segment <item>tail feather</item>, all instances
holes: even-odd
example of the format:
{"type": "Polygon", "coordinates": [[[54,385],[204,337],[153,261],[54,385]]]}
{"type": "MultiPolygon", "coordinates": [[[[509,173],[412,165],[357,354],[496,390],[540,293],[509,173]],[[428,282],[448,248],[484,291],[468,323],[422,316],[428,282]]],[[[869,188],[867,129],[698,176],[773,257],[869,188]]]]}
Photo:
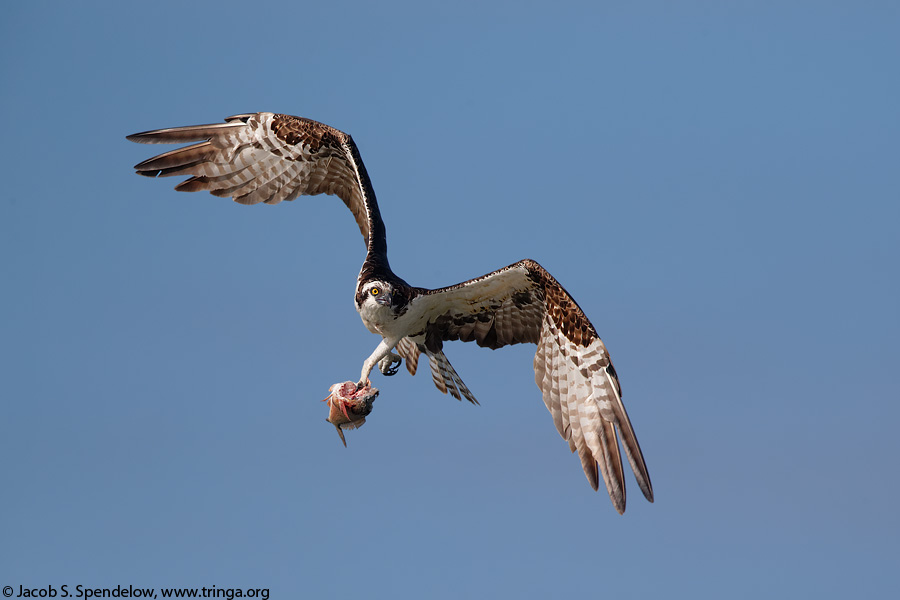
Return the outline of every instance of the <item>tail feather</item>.
{"type": "Polygon", "coordinates": [[[464,397],[473,404],[479,404],[472,393],[463,382],[447,358],[442,351],[433,352],[426,350],[428,356],[431,369],[432,377],[436,387],[443,393],[449,393],[454,397],[460,400],[464,397]]]}

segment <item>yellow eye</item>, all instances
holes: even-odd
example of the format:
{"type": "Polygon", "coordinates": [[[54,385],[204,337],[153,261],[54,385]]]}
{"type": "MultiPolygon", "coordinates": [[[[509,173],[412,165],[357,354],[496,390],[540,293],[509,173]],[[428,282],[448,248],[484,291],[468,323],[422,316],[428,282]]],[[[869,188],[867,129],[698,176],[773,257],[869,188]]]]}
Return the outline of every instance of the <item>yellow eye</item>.
{"type": "Polygon", "coordinates": [[[370,291],[371,295],[376,296],[380,293],[380,290],[377,288],[372,288],[370,291]]]}

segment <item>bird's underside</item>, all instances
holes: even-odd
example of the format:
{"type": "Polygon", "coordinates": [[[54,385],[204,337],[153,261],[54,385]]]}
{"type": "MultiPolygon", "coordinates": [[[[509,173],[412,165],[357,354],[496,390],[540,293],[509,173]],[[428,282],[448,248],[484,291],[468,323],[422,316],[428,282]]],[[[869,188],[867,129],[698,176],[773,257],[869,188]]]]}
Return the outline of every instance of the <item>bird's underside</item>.
{"type": "Polygon", "coordinates": [[[431,290],[410,286],[391,271],[387,257],[386,234],[372,186],[353,139],[343,132],[307,119],[268,112],[231,116],[224,123],[157,130],[127,136],[139,143],[196,143],[156,156],[135,166],[137,173],[148,176],[191,176],[175,188],[182,191],[206,191],[246,204],[274,204],[303,195],[335,194],[349,207],[365,240],[367,253],[357,281],[356,306],[366,327],[383,339],[364,363],[359,385],[368,385],[368,376],[377,364],[384,374],[394,374],[399,358],[405,359],[408,371],[414,375],[423,354],[427,357],[433,381],[440,391],[478,403],[443,353],[444,341],[469,341],[493,349],[524,342],[538,345],[534,360],[535,379],[560,435],[578,455],[591,486],[598,490],[600,475],[618,512],[625,512],[625,482],[619,440],[645,498],[653,502],[653,491],[643,456],[621,398],[621,388],[606,349],[589,320],[567,291],[539,264],[528,259],[457,285],[431,290]]]}

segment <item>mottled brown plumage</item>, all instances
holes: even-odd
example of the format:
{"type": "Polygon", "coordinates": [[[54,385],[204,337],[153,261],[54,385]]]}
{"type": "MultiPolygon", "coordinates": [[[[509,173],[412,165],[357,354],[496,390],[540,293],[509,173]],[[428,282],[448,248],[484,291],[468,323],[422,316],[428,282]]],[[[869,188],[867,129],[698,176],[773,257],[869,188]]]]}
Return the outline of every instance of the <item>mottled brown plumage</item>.
{"type": "MultiPolygon", "coordinates": [[[[156,156],[135,166],[139,174],[150,176],[190,175],[175,188],[181,191],[205,191],[246,204],[274,204],[303,195],[332,194],[339,196],[351,211],[366,242],[367,254],[358,278],[355,303],[367,329],[382,336],[382,341],[363,366],[358,389],[368,389],[368,375],[376,364],[386,376],[396,372],[395,364],[403,358],[411,375],[416,373],[421,354],[426,354],[433,381],[440,391],[478,403],[444,354],[443,343],[458,340],[493,349],[520,343],[537,344],[534,360],[535,379],[558,432],[578,456],[591,486],[597,490],[601,476],[617,511],[625,510],[625,481],[618,437],[644,496],[652,502],[653,492],[643,456],[621,398],[621,388],[607,351],[588,318],[568,292],[535,261],[525,260],[461,284],[433,290],[410,286],[391,271],[387,257],[386,233],[372,186],[354,141],[346,133],[312,120],[273,113],[259,113],[230,116],[224,123],[158,130],[128,136],[133,141],[145,143],[198,143],[156,156]]],[[[332,419],[342,426],[360,423],[371,402],[356,414],[334,412],[347,404],[332,403],[332,419]]]]}
{"type": "Polygon", "coordinates": [[[618,439],[621,434],[624,449],[643,494],[652,502],[652,486],[640,447],[621,399],[621,388],[607,351],[592,325],[570,294],[537,262],[527,259],[479,278],[437,290],[417,290],[422,297],[435,298],[424,328],[397,345],[398,354],[406,360],[409,372],[415,374],[420,353],[428,354],[436,387],[460,399],[464,397],[475,403],[475,399],[443,355],[443,342],[456,340],[469,341],[493,349],[520,343],[538,344],[534,362],[536,380],[560,434],[579,455],[586,475],[593,488],[597,490],[601,474],[617,511],[625,511],[625,484],[618,439]]]}
{"type": "Polygon", "coordinates": [[[178,143],[206,140],[200,143],[156,156],[135,166],[137,173],[149,177],[187,175],[193,176],[175,187],[179,191],[208,191],[216,196],[229,197],[241,204],[275,204],[296,199],[300,195],[332,194],[338,196],[353,214],[369,250],[368,269],[377,273],[387,262],[386,234],[370,179],[355,144],[349,135],[316,121],[282,114],[256,113],[228,117],[225,123],[154,130],[127,136],[129,140],[141,143],[178,143]]]}

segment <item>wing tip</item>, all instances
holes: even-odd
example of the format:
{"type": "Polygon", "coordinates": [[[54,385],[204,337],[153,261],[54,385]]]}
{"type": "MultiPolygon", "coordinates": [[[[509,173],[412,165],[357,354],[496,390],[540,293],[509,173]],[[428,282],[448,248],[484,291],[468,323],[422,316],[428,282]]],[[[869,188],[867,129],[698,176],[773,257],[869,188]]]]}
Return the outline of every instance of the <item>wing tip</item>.
{"type": "Polygon", "coordinates": [[[646,485],[640,480],[638,480],[638,484],[646,500],[650,503],[654,503],[654,495],[653,490],[648,478],[646,485]]]}

